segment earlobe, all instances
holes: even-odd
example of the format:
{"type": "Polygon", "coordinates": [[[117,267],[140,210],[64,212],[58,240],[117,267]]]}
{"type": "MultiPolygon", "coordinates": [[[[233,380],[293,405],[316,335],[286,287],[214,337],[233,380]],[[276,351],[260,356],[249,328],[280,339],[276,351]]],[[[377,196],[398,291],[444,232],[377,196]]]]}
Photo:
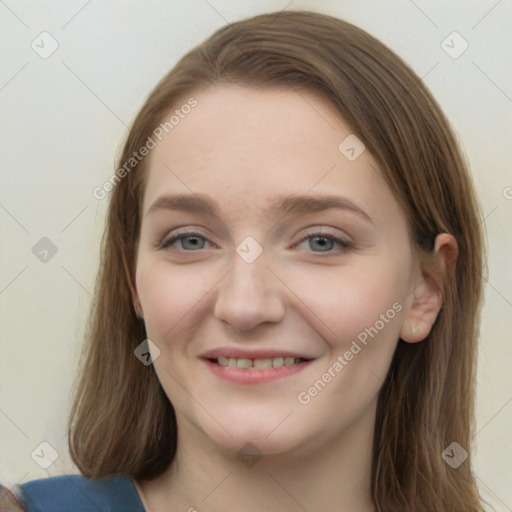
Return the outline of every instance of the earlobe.
{"type": "Polygon", "coordinates": [[[414,343],[422,341],[428,336],[440,310],[442,305],[442,293],[434,279],[430,276],[424,276],[423,280],[416,288],[413,293],[414,298],[412,303],[405,315],[400,334],[401,339],[409,343],[414,343]]]}
{"type": "Polygon", "coordinates": [[[454,269],[458,250],[457,242],[452,235],[441,233],[436,238],[432,255],[433,259],[428,269],[422,269],[422,279],[413,292],[413,300],[405,314],[400,334],[402,340],[409,343],[416,343],[424,340],[429,334],[436,320],[443,303],[443,291],[446,280],[454,269]]]}

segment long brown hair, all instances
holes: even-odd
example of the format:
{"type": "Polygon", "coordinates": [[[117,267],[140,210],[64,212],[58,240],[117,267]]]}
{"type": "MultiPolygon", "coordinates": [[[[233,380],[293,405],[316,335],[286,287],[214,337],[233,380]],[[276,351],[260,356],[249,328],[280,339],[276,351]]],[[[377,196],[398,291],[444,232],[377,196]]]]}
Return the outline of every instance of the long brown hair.
{"type": "MultiPolygon", "coordinates": [[[[471,469],[471,442],[474,425],[474,370],[482,285],[483,245],[478,206],[468,169],[449,125],[435,100],[415,73],[387,47],[361,29],[333,17],[306,11],[291,11],[261,15],[223,27],[203,43],[188,53],[155,87],[133,123],[120,159],[126,163],[147,141],[166,116],[188,98],[213,82],[237,83],[253,87],[287,87],[297,91],[315,91],[327,99],[371,153],[408,218],[412,243],[427,266],[435,235],[444,232],[454,235],[459,249],[455,267],[445,281],[443,306],[428,338],[421,343],[409,344],[399,340],[389,372],[379,395],[374,438],[372,470],[372,495],[378,512],[483,511],[471,469]],[[454,441],[469,453],[468,459],[455,469],[444,461],[441,453],[454,441]]],[[[94,300],[89,320],[79,380],[69,422],[69,445],[72,458],[85,477],[100,478],[124,474],[136,479],[151,479],[162,473],[172,461],[176,451],[177,433],[174,409],[162,389],[152,366],[144,366],[134,355],[134,349],[145,339],[145,331],[133,308],[129,280],[133,281],[140,224],[141,207],[149,158],[143,158],[127,172],[120,173],[111,194],[94,300]]]]}

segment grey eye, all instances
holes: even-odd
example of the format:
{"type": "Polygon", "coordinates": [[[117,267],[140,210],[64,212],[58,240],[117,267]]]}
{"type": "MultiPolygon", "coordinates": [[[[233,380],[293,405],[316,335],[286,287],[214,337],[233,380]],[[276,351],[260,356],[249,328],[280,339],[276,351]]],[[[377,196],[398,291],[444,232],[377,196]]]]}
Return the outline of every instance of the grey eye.
{"type": "Polygon", "coordinates": [[[181,236],[179,239],[183,248],[187,250],[193,250],[205,248],[206,240],[202,237],[194,235],[189,235],[185,236],[181,236]]]}
{"type": "Polygon", "coordinates": [[[318,249],[319,252],[329,251],[333,249],[334,245],[334,241],[328,237],[318,236],[309,237],[309,247],[313,250],[318,249]]]}

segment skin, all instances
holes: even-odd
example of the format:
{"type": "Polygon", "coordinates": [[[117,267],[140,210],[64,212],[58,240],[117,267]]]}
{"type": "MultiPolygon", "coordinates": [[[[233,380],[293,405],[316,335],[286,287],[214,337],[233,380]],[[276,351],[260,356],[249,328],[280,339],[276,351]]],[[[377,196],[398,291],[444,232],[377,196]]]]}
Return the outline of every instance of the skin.
{"type": "MultiPolygon", "coordinates": [[[[145,193],[133,299],[139,314],[144,317],[148,336],[161,352],[154,362],[156,373],[176,412],[179,433],[177,457],[166,472],[156,480],[135,482],[147,510],[253,511],[374,511],[370,496],[371,456],[377,398],[398,341],[420,342],[428,335],[442,304],[439,278],[424,274],[411,245],[405,215],[377,170],[377,166],[367,150],[351,162],[337,148],[352,131],[324,98],[286,90],[214,85],[195,95],[199,105],[152,150],[145,193]],[[212,349],[227,347],[294,350],[316,359],[298,374],[254,386],[226,381],[213,374],[199,356],[212,349]],[[284,215],[271,209],[277,195],[335,194],[350,199],[370,218],[342,209],[284,215]],[[367,327],[373,326],[395,303],[401,307],[352,359],[305,405],[297,397],[322,376],[367,327]],[[210,214],[160,208],[147,213],[155,199],[170,194],[205,194],[217,202],[222,218],[216,221],[210,214]],[[263,252],[250,264],[235,251],[248,235],[255,239],[263,252]],[[187,226],[203,238],[183,238],[165,249],[156,246],[187,226]],[[314,236],[337,236],[355,245],[346,249],[330,238],[319,240],[314,236]],[[251,464],[244,464],[242,454],[258,454],[251,464]]],[[[441,278],[456,248],[453,238],[445,233],[436,238],[435,255],[441,278]]]]}

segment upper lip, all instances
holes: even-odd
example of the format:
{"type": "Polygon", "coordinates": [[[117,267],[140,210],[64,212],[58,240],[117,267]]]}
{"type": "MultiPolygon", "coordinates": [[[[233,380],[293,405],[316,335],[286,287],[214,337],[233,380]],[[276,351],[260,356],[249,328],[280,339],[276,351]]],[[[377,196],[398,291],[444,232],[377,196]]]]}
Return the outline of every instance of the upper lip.
{"type": "Polygon", "coordinates": [[[219,357],[234,358],[238,359],[242,358],[253,359],[272,359],[278,357],[290,357],[299,358],[307,360],[314,359],[314,358],[308,355],[291,351],[274,349],[270,350],[268,349],[252,350],[237,348],[231,348],[225,347],[223,348],[219,348],[208,351],[202,354],[201,357],[205,359],[218,359],[219,357]]]}

